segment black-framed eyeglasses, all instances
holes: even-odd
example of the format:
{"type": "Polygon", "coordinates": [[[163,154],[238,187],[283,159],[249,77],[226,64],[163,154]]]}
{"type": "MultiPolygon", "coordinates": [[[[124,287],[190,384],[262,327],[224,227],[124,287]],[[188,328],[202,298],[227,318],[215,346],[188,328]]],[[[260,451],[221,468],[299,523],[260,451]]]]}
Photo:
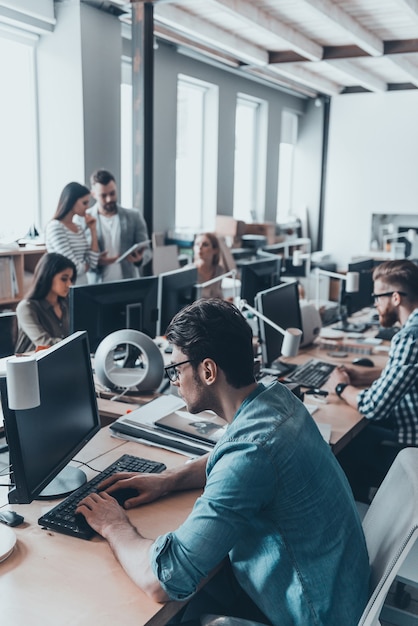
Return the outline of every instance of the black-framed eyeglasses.
{"type": "Polygon", "coordinates": [[[165,373],[166,371],[167,376],[171,382],[175,382],[178,380],[180,372],[176,369],[178,366],[193,362],[190,360],[185,360],[185,361],[174,363],[164,367],[165,373]]]}
{"type": "Polygon", "coordinates": [[[394,294],[397,293],[402,296],[406,296],[409,295],[405,293],[397,290],[394,291],[381,293],[378,294],[374,293],[371,294],[371,297],[375,303],[380,297],[390,297],[394,294]]]}

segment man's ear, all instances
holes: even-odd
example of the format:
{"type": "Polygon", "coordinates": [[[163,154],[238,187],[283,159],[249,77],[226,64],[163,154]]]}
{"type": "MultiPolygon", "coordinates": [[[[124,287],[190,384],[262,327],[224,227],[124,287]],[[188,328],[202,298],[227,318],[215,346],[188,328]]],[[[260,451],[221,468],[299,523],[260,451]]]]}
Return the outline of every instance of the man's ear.
{"type": "Polygon", "coordinates": [[[401,302],[401,297],[397,291],[396,290],[393,294],[392,299],[393,297],[393,302],[395,306],[399,306],[401,302]]]}
{"type": "Polygon", "coordinates": [[[209,358],[205,358],[201,363],[204,381],[207,385],[211,385],[216,381],[218,374],[218,367],[216,363],[213,359],[209,358]]]}

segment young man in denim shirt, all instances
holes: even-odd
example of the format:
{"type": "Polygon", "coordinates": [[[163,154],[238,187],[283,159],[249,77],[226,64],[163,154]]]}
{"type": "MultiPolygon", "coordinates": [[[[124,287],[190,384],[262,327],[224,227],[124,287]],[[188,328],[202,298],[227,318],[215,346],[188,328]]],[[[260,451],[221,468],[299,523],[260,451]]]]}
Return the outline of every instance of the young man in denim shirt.
{"type": "Polygon", "coordinates": [[[363,534],[348,482],[306,408],[285,386],[274,382],[269,388],[255,382],[253,371],[252,331],[236,306],[221,300],[209,299],[198,301],[179,312],[170,324],[166,334],[173,347],[172,362],[168,375],[193,414],[210,408],[229,423],[226,432],[210,454],[173,470],[154,475],[115,476],[104,483],[105,491],[89,496],[79,508],[93,528],[107,539],[117,558],[134,582],[158,602],[191,598],[181,621],[197,620],[202,613],[221,613],[279,626],[353,626],[357,624],[368,598],[369,563],[363,534]],[[124,511],[109,494],[118,488],[133,486],[139,495],[125,502],[125,508],[132,508],[171,492],[201,487],[205,489],[186,521],[178,528],[152,541],[144,538],[130,523],[124,511]],[[225,565],[202,590],[197,591],[211,571],[224,561],[225,565]]]}

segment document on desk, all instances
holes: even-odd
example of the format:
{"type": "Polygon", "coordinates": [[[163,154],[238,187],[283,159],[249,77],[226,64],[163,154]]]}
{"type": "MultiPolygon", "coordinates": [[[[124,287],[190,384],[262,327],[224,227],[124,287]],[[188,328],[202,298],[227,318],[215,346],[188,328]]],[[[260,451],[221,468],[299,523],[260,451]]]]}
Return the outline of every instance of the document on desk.
{"type": "MultiPolygon", "coordinates": [[[[182,416],[186,413],[184,401],[177,396],[169,394],[160,397],[118,419],[109,426],[110,430],[117,435],[147,444],[160,447],[193,456],[204,455],[214,447],[213,443],[205,442],[198,438],[174,432],[170,432],[156,424],[157,421],[173,414],[173,418],[181,411],[182,416]]],[[[199,420],[199,416],[190,416],[194,421],[199,420]]]]}

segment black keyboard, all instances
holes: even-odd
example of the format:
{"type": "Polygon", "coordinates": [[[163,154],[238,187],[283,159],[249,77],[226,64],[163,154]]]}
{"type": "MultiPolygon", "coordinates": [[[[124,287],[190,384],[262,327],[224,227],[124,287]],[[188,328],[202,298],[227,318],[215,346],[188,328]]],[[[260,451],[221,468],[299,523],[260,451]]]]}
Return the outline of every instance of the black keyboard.
{"type": "Polygon", "coordinates": [[[311,359],[288,374],[285,375],[286,381],[297,383],[304,387],[320,388],[328,379],[335,367],[333,364],[316,359],[311,359]]]}
{"type": "Polygon", "coordinates": [[[396,327],[379,327],[377,334],[376,333],[375,338],[390,341],[397,332],[399,332],[400,328],[396,327]]]}
{"type": "MultiPolygon", "coordinates": [[[[88,524],[83,516],[75,513],[78,503],[89,494],[97,491],[97,486],[106,478],[118,472],[127,472],[158,473],[166,469],[166,465],[154,461],[125,454],[111,464],[92,479],[84,484],[71,494],[64,500],[37,520],[39,525],[69,535],[84,539],[89,539],[94,535],[94,531],[88,524]]],[[[133,496],[136,492],[127,490],[118,490],[113,496],[121,504],[127,499],[133,496]]]]}

